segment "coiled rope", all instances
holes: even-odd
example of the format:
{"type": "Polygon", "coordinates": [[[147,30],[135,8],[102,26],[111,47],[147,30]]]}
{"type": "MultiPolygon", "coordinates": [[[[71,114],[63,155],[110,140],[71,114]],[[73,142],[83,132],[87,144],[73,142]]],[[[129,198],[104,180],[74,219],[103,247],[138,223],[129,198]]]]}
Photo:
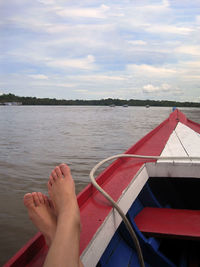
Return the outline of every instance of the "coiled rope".
{"type": "Polygon", "coordinates": [[[90,178],[92,183],[97,190],[101,193],[102,193],[105,198],[112,204],[113,208],[117,210],[125,224],[125,225],[131,236],[135,245],[139,261],[141,267],[145,267],[142,251],[137,237],[129,221],[126,216],[122,210],[109,194],[102,189],[97,183],[94,176],[97,169],[105,163],[112,160],[119,158],[136,158],[149,159],[160,160],[158,159],[167,160],[199,160],[200,162],[200,157],[171,157],[153,156],[149,156],[130,154],[119,154],[107,158],[103,160],[94,166],[90,173],[90,178]]]}

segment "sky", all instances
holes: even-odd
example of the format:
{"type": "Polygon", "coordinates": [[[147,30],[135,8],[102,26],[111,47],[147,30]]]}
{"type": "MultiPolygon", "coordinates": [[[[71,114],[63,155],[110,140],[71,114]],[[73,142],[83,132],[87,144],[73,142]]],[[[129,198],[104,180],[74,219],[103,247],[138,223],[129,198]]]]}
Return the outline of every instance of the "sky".
{"type": "Polygon", "coordinates": [[[120,0],[111,1],[87,0],[36,0],[32,1],[22,0],[0,0],[0,94],[11,93],[21,96],[47,97],[61,99],[102,99],[106,98],[168,100],[200,102],[200,0],[120,0]]]}

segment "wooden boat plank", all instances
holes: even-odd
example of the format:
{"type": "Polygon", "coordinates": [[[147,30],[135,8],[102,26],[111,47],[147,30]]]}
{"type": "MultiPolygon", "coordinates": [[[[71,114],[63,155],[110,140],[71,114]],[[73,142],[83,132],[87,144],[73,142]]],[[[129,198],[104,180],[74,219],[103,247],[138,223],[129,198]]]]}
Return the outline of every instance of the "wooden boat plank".
{"type": "Polygon", "coordinates": [[[167,178],[173,177],[171,178],[176,177],[182,179],[183,177],[188,178],[193,178],[200,179],[200,175],[199,168],[200,168],[199,164],[187,163],[177,163],[172,165],[171,163],[166,163],[162,162],[160,163],[150,163],[146,164],[147,171],[149,176],[152,177],[169,177],[167,178]]]}
{"type": "MultiPolygon", "coordinates": [[[[184,157],[188,157],[188,155],[185,150],[177,135],[176,130],[176,128],[171,135],[164,149],[161,154],[161,156],[166,157],[164,156],[172,157],[179,156],[184,157]]],[[[177,162],[181,163],[182,162],[192,162],[189,160],[160,160],[157,162],[173,162],[173,163],[177,162]]]]}
{"type": "MultiPolygon", "coordinates": [[[[200,154],[200,134],[191,129],[185,125],[181,123],[179,123],[176,128],[175,130],[179,139],[180,139],[183,146],[187,154],[192,157],[199,156],[200,154]]],[[[198,162],[200,161],[194,160],[191,161],[195,163],[198,162]]]]}
{"type": "Polygon", "coordinates": [[[169,208],[155,208],[145,207],[134,219],[140,231],[149,236],[155,236],[182,239],[200,240],[200,211],[198,210],[173,209],[169,208]]]}

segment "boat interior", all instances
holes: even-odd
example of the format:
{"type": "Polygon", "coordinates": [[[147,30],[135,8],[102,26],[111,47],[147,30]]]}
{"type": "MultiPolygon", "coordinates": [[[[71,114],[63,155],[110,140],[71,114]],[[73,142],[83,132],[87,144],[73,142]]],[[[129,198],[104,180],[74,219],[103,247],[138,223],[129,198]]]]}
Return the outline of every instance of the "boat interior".
{"type": "MultiPolygon", "coordinates": [[[[134,201],[126,214],[138,238],[143,254],[145,266],[151,266],[155,267],[164,266],[178,266],[182,267],[191,266],[200,266],[200,257],[199,253],[200,245],[200,204],[199,197],[200,181],[199,164],[190,164],[182,163],[173,165],[170,163],[163,163],[159,164],[151,163],[145,167],[148,171],[149,176],[146,183],[143,185],[142,189],[134,201]]],[[[99,267],[108,266],[106,267],[140,266],[134,244],[123,222],[121,222],[99,261],[97,265],[99,267]]],[[[141,172],[138,176],[142,175],[141,172]]]]}

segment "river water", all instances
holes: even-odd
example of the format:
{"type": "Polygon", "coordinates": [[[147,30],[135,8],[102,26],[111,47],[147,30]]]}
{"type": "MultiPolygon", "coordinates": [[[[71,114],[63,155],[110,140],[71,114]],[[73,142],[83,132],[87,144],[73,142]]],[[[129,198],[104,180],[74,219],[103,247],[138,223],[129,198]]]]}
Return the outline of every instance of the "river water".
{"type": "MultiPolygon", "coordinates": [[[[0,106],[0,230],[0,266],[4,263],[36,233],[36,230],[29,220],[25,209],[22,202],[23,196],[27,192],[40,191],[47,194],[46,184],[51,170],[58,164],[63,162],[68,163],[71,168],[73,176],[75,180],[77,193],[81,191],[89,182],[89,173],[92,167],[99,161],[111,155],[121,153],[126,150],[147,133],[168,117],[171,112],[171,108],[152,107],[148,108],[142,107],[124,107],[72,106],[0,106]]],[[[200,123],[200,109],[194,108],[180,108],[180,110],[186,114],[188,118],[200,123]]]]}

